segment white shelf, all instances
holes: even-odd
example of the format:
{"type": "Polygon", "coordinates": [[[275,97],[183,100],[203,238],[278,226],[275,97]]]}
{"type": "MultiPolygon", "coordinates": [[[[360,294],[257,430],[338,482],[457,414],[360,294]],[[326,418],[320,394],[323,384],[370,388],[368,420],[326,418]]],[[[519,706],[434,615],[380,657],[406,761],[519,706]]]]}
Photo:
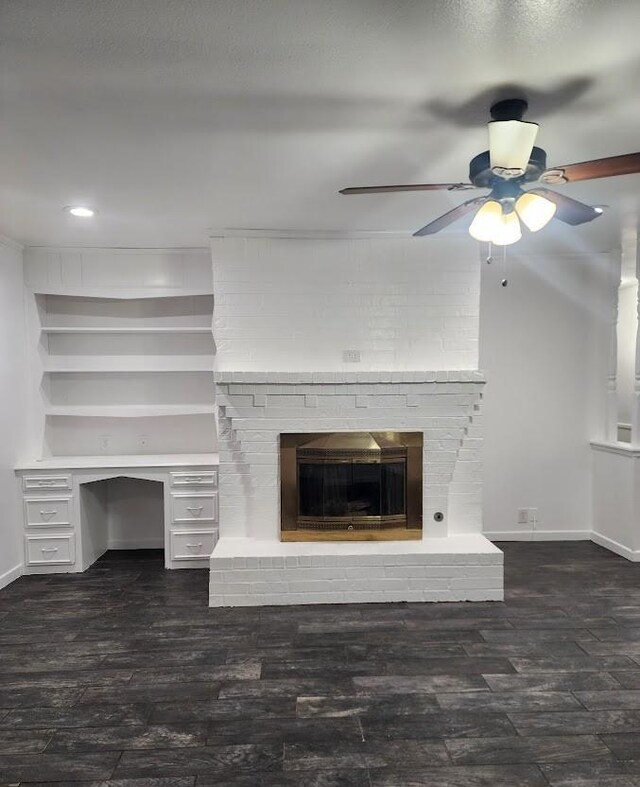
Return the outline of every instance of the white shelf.
{"type": "Polygon", "coordinates": [[[41,332],[49,334],[208,334],[212,335],[212,330],[211,326],[201,326],[197,327],[185,326],[180,326],[172,327],[168,326],[158,327],[119,327],[89,326],[41,326],[41,332]]]}
{"type": "Polygon", "coordinates": [[[27,289],[35,295],[43,297],[47,296],[76,297],[80,299],[94,298],[99,299],[107,299],[116,301],[145,300],[152,300],[162,298],[168,298],[209,296],[213,295],[211,286],[193,287],[128,287],[124,292],[121,286],[98,286],[90,287],[83,285],[62,285],[58,286],[47,283],[27,284],[27,289]]]}
{"type": "Polygon", "coordinates": [[[88,406],[48,406],[45,411],[45,415],[52,416],[102,418],[136,418],[207,414],[213,415],[214,409],[213,404],[177,404],[173,405],[129,405],[107,406],[102,405],[88,406]]]}
{"type": "Polygon", "coordinates": [[[61,374],[102,373],[106,374],[121,373],[172,373],[208,372],[213,373],[213,361],[208,357],[199,362],[189,357],[182,358],[174,356],[159,360],[141,357],[134,357],[130,360],[125,356],[113,359],[102,359],[98,357],[90,358],[79,363],[79,359],[71,357],[75,364],[66,365],[59,360],[53,360],[50,356],[43,370],[45,374],[61,374]]]}
{"type": "Polygon", "coordinates": [[[21,462],[16,466],[15,470],[59,469],[66,468],[72,469],[87,468],[161,467],[186,467],[215,466],[219,464],[219,455],[214,453],[201,454],[126,455],[114,456],[104,455],[82,456],[60,456],[21,462]]]}
{"type": "MultiPolygon", "coordinates": [[[[90,295],[86,292],[66,292],[34,296],[33,333],[41,363],[34,365],[44,419],[46,451],[66,463],[65,456],[98,455],[100,461],[111,461],[109,454],[124,458],[143,450],[171,457],[215,450],[216,444],[213,393],[213,371],[215,352],[212,325],[213,294],[192,294],[187,291],[168,293],[135,290],[126,286],[117,294],[90,295]]],[[[136,266],[137,260],[121,262],[122,270],[115,278],[126,278],[126,265],[136,266]]]]}

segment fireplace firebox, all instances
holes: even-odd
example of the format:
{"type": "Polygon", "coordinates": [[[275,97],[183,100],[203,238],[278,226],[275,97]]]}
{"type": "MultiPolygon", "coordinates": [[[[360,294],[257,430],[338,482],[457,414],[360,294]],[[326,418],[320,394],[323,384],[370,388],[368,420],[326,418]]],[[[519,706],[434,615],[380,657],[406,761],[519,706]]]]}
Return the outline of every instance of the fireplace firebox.
{"type": "Polygon", "coordinates": [[[422,538],[422,433],[388,432],[339,432],[331,433],[280,434],[281,499],[281,540],[286,541],[349,540],[416,540],[422,538]]]}

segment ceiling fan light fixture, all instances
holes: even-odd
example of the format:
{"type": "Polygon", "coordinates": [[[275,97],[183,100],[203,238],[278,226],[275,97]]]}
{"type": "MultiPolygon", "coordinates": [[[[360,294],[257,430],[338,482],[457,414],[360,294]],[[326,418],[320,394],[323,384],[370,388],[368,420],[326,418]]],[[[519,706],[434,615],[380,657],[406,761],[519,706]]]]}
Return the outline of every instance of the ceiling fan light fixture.
{"type": "Polygon", "coordinates": [[[488,200],[478,210],[469,228],[470,235],[475,239],[482,242],[490,242],[502,224],[502,206],[498,201],[492,200],[488,200]]]}
{"type": "Polygon", "coordinates": [[[520,223],[517,212],[513,210],[507,213],[503,213],[500,223],[491,240],[494,245],[503,246],[510,245],[520,240],[522,236],[520,223]]]}
{"type": "Polygon", "coordinates": [[[490,166],[493,172],[505,178],[519,177],[525,173],[531,155],[538,131],[538,124],[518,120],[490,121],[488,127],[489,134],[490,166]]]}
{"type": "Polygon", "coordinates": [[[572,227],[590,222],[602,215],[606,205],[590,205],[544,186],[550,183],[562,184],[635,174],[640,176],[640,151],[548,168],[546,151],[535,145],[539,125],[522,120],[529,104],[521,95],[497,101],[490,109],[491,120],[488,125],[490,148],[474,156],[469,163],[469,182],[427,183],[351,187],[340,190],[340,194],[361,194],[420,191],[454,191],[474,188],[487,190],[484,195],[466,201],[450,209],[413,233],[414,237],[432,236],[460,220],[474,216],[469,228],[470,235],[479,241],[505,245],[517,242],[522,236],[521,222],[531,233],[540,230],[553,218],[572,227]],[[536,181],[540,183],[526,192],[522,188],[532,186],[536,181]]]}
{"type": "Polygon", "coordinates": [[[516,211],[520,219],[531,232],[536,232],[543,228],[553,217],[556,211],[556,206],[553,202],[538,194],[527,192],[519,197],[515,204],[516,211]]]}

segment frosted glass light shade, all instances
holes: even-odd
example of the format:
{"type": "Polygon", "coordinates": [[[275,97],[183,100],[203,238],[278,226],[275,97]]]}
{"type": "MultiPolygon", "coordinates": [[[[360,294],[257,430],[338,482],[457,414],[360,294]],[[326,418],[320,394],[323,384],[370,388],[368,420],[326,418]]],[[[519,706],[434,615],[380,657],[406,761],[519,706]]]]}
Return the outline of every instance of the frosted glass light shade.
{"type": "Polygon", "coordinates": [[[506,121],[493,121],[488,124],[489,135],[490,165],[492,170],[511,170],[515,175],[524,173],[528,164],[538,131],[538,124],[514,120],[506,121]]]}
{"type": "Polygon", "coordinates": [[[494,200],[487,200],[480,208],[477,212],[469,228],[469,232],[472,237],[479,241],[486,242],[492,241],[494,236],[501,226],[502,220],[502,207],[500,203],[494,200]]]}
{"type": "Polygon", "coordinates": [[[535,232],[543,228],[553,217],[556,211],[556,204],[536,193],[524,193],[517,199],[515,207],[520,219],[531,232],[535,232]]]}
{"type": "Polygon", "coordinates": [[[514,211],[503,215],[499,227],[491,239],[493,244],[500,246],[504,246],[512,244],[520,240],[522,236],[520,224],[517,213],[514,211]]]}

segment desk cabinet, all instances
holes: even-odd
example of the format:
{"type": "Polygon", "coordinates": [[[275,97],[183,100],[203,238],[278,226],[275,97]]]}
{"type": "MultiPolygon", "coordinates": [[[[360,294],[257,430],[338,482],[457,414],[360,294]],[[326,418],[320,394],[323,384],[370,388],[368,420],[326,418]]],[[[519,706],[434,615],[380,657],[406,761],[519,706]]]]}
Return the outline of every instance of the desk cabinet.
{"type": "Polygon", "coordinates": [[[45,466],[46,461],[17,470],[18,489],[23,509],[25,573],[84,572],[107,548],[106,522],[108,514],[84,504],[83,485],[122,477],[162,482],[163,487],[165,567],[170,568],[208,568],[210,555],[218,539],[217,468],[212,466],[151,464],[109,464],[106,456],[100,463],[64,468],[58,460],[55,469],[45,466]]]}

